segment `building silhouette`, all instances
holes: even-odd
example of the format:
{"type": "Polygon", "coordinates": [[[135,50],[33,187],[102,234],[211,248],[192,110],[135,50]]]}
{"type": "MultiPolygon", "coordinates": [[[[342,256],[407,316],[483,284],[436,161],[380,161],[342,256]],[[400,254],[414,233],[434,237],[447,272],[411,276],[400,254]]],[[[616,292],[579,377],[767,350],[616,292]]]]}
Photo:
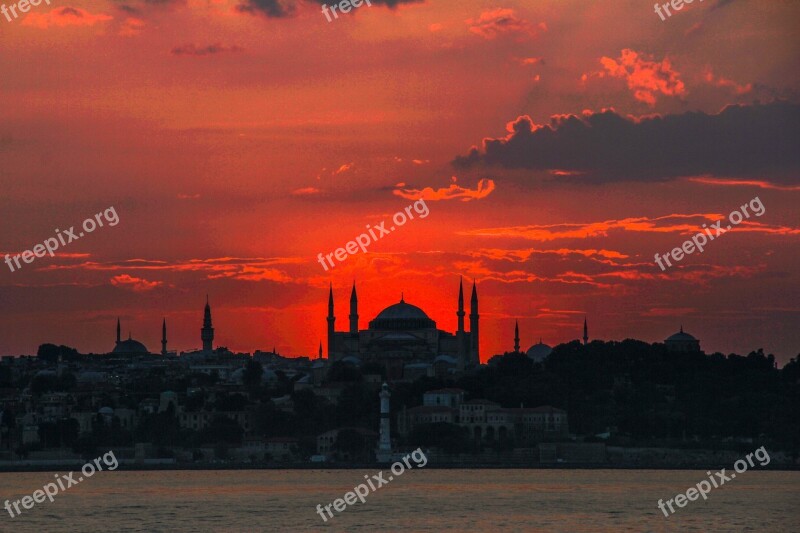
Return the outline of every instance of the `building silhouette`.
{"type": "Polygon", "coordinates": [[[399,302],[385,308],[370,322],[367,329],[359,329],[358,300],[355,283],[352,287],[350,300],[349,326],[347,331],[335,331],[336,319],[332,286],[329,291],[327,325],[328,357],[330,361],[344,361],[359,365],[368,361],[375,361],[385,364],[391,379],[410,378],[415,374],[432,375],[435,370],[460,371],[480,365],[479,342],[479,321],[477,288],[474,281],[470,303],[470,331],[466,331],[464,325],[465,312],[464,305],[463,282],[460,282],[457,308],[458,328],[455,334],[436,328],[436,323],[421,308],[406,302],[402,294],[399,302]]]}

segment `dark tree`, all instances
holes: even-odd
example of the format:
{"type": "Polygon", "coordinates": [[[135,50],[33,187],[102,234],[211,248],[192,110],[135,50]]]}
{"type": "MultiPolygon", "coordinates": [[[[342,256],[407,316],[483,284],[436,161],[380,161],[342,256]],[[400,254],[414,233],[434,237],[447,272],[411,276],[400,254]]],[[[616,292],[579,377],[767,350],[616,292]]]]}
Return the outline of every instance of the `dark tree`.
{"type": "Polygon", "coordinates": [[[243,375],[243,383],[248,389],[253,390],[257,388],[261,384],[261,380],[264,372],[262,365],[258,362],[253,360],[247,362],[243,375]]]}

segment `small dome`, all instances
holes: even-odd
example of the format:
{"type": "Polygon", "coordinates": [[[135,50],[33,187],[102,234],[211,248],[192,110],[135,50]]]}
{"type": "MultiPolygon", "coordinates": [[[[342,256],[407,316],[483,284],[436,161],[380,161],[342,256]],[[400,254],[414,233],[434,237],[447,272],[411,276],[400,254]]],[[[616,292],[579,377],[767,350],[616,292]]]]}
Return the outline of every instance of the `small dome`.
{"type": "Polygon", "coordinates": [[[683,331],[683,327],[681,326],[680,331],[667,338],[664,342],[668,350],[672,352],[691,352],[700,351],[700,343],[698,339],[691,335],[683,331]]]}
{"type": "Polygon", "coordinates": [[[526,355],[535,362],[540,362],[547,358],[552,352],[552,348],[548,345],[541,342],[541,339],[540,342],[532,346],[527,350],[526,355]]]}
{"type": "Polygon", "coordinates": [[[112,353],[117,354],[145,354],[149,353],[148,349],[141,343],[133,339],[129,338],[129,339],[119,342],[114,348],[112,353]]]}
{"type": "Polygon", "coordinates": [[[685,332],[681,329],[679,332],[672,335],[665,340],[667,341],[698,341],[695,337],[685,332]]]}

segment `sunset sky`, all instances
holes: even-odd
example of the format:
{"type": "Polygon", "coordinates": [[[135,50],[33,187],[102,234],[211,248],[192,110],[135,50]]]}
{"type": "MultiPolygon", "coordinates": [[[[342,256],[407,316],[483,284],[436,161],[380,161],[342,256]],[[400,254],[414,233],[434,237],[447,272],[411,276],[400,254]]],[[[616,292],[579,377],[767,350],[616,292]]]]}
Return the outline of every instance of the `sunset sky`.
{"type": "Polygon", "coordinates": [[[333,283],[338,330],[346,330],[350,286],[357,282],[361,328],[404,293],[405,300],[424,309],[442,330],[455,331],[458,278],[477,283],[480,300],[482,359],[513,349],[514,320],[519,319],[523,349],[540,339],[553,346],[580,337],[585,314],[591,339],[661,341],[682,326],[709,352],[742,353],[763,347],[782,364],[800,353],[800,3],[793,1],[697,0],[662,22],[649,0],[421,1],[373,0],[329,23],[312,0],[188,0],[98,1],[50,0],[10,21],[0,15],[0,253],[15,255],[113,205],[121,222],[97,230],[14,272],[0,261],[0,354],[33,354],[44,341],[72,346],[83,352],[108,352],[114,346],[115,320],[152,351],[158,351],[162,316],[168,322],[170,350],[199,349],[203,306],[209,294],[218,344],[236,351],[272,350],[291,356],[314,355],[325,336],[328,285],[333,283]],[[415,219],[327,272],[316,261],[422,196],[431,211],[425,219],[415,219]],[[766,209],[662,273],[653,259],[758,196],[766,209]]]}

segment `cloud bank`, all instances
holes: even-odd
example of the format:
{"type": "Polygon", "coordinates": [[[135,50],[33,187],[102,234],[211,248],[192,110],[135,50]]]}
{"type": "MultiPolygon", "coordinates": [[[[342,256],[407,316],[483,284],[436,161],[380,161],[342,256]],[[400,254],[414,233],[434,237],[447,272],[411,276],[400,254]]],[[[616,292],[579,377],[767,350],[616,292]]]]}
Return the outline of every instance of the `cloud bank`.
{"type": "Polygon", "coordinates": [[[785,184],[797,184],[800,173],[800,104],[777,101],[769,104],[731,105],[714,115],[700,112],[638,118],[622,116],[613,110],[605,110],[599,113],[587,112],[582,116],[572,115],[553,115],[549,124],[537,125],[529,116],[521,116],[507,126],[511,134],[503,138],[484,138],[482,150],[474,146],[466,156],[457,156],[453,163],[457,168],[469,168],[481,165],[547,171],[557,169],[562,179],[591,182],[634,181],[660,181],[691,176],[711,176],[733,178],[758,178],[785,184]]]}

